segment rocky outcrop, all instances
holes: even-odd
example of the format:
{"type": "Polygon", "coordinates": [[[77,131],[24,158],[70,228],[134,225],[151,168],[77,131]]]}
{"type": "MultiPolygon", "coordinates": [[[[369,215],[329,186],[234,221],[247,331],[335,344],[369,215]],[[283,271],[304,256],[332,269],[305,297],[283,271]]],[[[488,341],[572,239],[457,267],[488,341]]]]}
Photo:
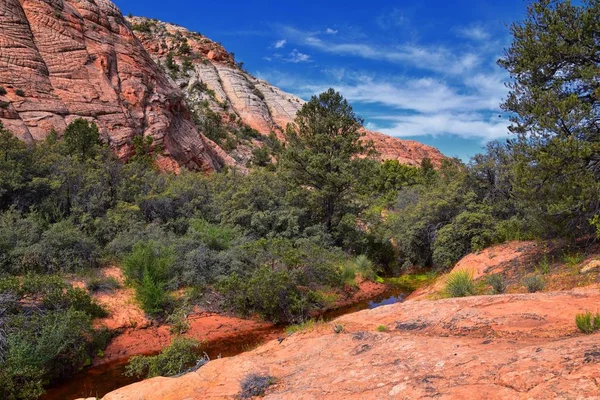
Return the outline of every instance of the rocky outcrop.
{"type": "Polygon", "coordinates": [[[198,132],[193,123],[180,91],[172,86],[161,70],[153,61],[133,33],[118,8],[109,0],[5,0],[0,3],[0,84],[7,93],[0,96],[0,121],[18,137],[28,142],[43,139],[52,128],[61,133],[68,123],[78,117],[89,119],[98,124],[104,137],[124,159],[131,153],[131,139],[137,135],[151,136],[165,150],[165,156],[191,168],[209,171],[218,168],[223,162],[210,142],[198,132]]]}
{"type": "Polygon", "coordinates": [[[231,358],[213,360],[197,371],[178,378],[156,378],[119,389],[105,396],[104,400],[128,400],[234,399],[240,392],[240,381],[249,374],[271,375],[276,381],[266,392],[266,399],[380,399],[384,398],[411,399],[423,398],[464,399],[476,398],[499,399],[598,398],[600,382],[600,348],[597,335],[583,335],[576,330],[574,314],[595,308],[600,300],[597,288],[564,292],[487,296],[431,301],[410,301],[347,315],[310,332],[294,334],[281,341],[273,341],[253,351],[231,358]],[[341,333],[334,333],[334,325],[343,327],[341,333]]]}
{"type": "MultiPolygon", "coordinates": [[[[227,52],[222,46],[199,33],[192,32],[179,26],[141,17],[131,17],[129,21],[146,49],[155,61],[165,69],[174,85],[182,89],[190,106],[196,113],[198,118],[202,120],[206,108],[220,114],[225,123],[249,126],[263,135],[268,135],[272,132],[281,139],[287,123],[292,123],[298,110],[303,106],[304,100],[287,93],[263,80],[257,79],[244,70],[242,63],[236,63],[233,55],[227,52]]],[[[414,141],[397,139],[375,132],[366,131],[365,140],[372,140],[382,160],[394,159],[404,164],[417,165],[425,158],[430,158],[435,166],[439,166],[445,157],[437,149],[414,141]]],[[[243,142],[241,148],[231,151],[234,157],[242,162],[247,160],[249,152],[244,150],[244,145],[252,147],[261,143],[243,142]]],[[[235,127],[229,130],[235,132],[235,127]]]]}

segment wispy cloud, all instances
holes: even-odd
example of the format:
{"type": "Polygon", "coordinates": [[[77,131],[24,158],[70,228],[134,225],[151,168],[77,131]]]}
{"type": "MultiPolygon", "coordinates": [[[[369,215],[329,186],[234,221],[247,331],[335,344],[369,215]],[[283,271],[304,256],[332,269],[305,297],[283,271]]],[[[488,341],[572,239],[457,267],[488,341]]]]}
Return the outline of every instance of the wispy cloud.
{"type": "Polygon", "coordinates": [[[310,60],[310,55],[299,52],[297,49],[294,49],[285,60],[286,61],[294,63],[307,62],[311,61],[310,60]]]}
{"type": "Polygon", "coordinates": [[[327,28],[325,32],[325,33],[330,35],[334,35],[338,33],[338,30],[335,30],[331,28],[327,28]]]}
{"type": "Polygon", "coordinates": [[[475,41],[484,41],[490,39],[490,34],[483,25],[479,24],[475,24],[467,27],[462,27],[456,28],[456,32],[458,36],[469,39],[475,41]]]}
{"type": "Polygon", "coordinates": [[[366,59],[406,64],[420,69],[452,74],[461,74],[477,65],[480,61],[477,54],[470,52],[456,53],[443,47],[421,46],[410,44],[406,44],[389,47],[383,47],[366,43],[328,41],[320,38],[312,32],[305,32],[289,26],[283,26],[280,30],[296,43],[316,49],[323,52],[341,55],[360,57],[366,59]]]}
{"type": "Polygon", "coordinates": [[[287,40],[286,39],[283,39],[276,41],[273,46],[274,48],[279,49],[285,47],[287,40]]]}
{"type": "Polygon", "coordinates": [[[369,129],[380,131],[391,136],[401,137],[449,134],[471,139],[477,138],[484,142],[504,137],[507,133],[508,119],[500,116],[499,104],[506,91],[503,81],[504,76],[498,73],[480,74],[469,78],[458,87],[453,87],[443,80],[431,78],[387,77],[377,77],[364,72],[349,71],[344,69],[330,69],[321,71],[331,79],[315,82],[309,82],[276,72],[258,73],[261,77],[298,94],[306,98],[332,87],[339,91],[355,106],[366,105],[377,105],[376,109],[385,111],[366,114],[369,129]]]}

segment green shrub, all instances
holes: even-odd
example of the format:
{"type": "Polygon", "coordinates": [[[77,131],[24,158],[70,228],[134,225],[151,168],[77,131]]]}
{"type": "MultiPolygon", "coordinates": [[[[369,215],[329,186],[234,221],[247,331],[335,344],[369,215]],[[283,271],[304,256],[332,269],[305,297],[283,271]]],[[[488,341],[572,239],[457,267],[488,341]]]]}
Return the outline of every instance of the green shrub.
{"type": "Polygon", "coordinates": [[[377,331],[380,332],[386,332],[390,329],[386,328],[388,327],[384,325],[380,325],[377,327],[377,331]]]}
{"type": "Polygon", "coordinates": [[[44,391],[43,386],[52,380],[69,374],[90,363],[91,355],[95,354],[96,350],[90,341],[94,334],[89,316],[83,312],[72,309],[62,311],[55,311],[47,313],[18,316],[9,320],[7,330],[7,349],[3,363],[0,359],[0,398],[7,399],[37,399],[44,391]]]}
{"type": "Polygon", "coordinates": [[[491,243],[493,239],[493,224],[490,216],[484,213],[476,212],[463,212],[456,217],[450,224],[446,225],[437,231],[433,247],[433,262],[436,267],[440,269],[447,269],[453,267],[458,260],[470,252],[481,250],[491,243]]]}
{"type": "Polygon", "coordinates": [[[577,314],[575,318],[576,324],[579,330],[584,333],[589,334],[594,333],[594,317],[592,313],[588,311],[587,313],[577,314]]]}
{"type": "Polygon", "coordinates": [[[7,90],[2,86],[0,86],[0,95],[4,96],[5,95],[7,94],[7,90]]]}
{"type": "Polygon", "coordinates": [[[550,269],[550,263],[546,254],[544,254],[542,258],[539,262],[538,265],[538,271],[544,275],[548,274],[550,269]]]}
{"type": "Polygon", "coordinates": [[[17,89],[15,92],[16,95],[21,97],[25,97],[26,94],[25,93],[22,89],[17,89]]]}
{"type": "Polygon", "coordinates": [[[475,285],[473,279],[473,275],[471,271],[463,270],[459,270],[448,275],[446,279],[445,292],[447,296],[452,297],[463,297],[470,296],[475,294],[475,285]]]}
{"type": "Polygon", "coordinates": [[[201,347],[202,343],[194,339],[182,337],[177,337],[172,340],[170,345],[164,349],[159,354],[152,356],[135,356],[130,359],[125,371],[125,375],[149,378],[160,376],[168,377],[177,375],[182,373],[195,364],[199,358],[198,354],[201,347]]]}
{"type": "Polygon", "coordinates": [[[356,271],[361,275],[363,279],[373,281],[376,279],[377,275],[375,271],[375,267],[372,261],[368,259],[366,255],[360,255],[354,259],[354,263],[356,267],[356,271]]]}
{"type": "Polygon", "coordinates": [[[341,264],[340,270],[341,274],[341,279],[343,280],[344,284],[348,286],[353,287],[357,286],[356,280],[357,268],[356,263],[352,262],[350,259],[341,264]]]}
{"type": "Polygon", "coordinates": [[[169,272],[173,264],[174,256],[172,249],[159,246],[152,242],[140,242],[134,246],[132,251],[123,261],[124,271],[125,275],[136,291],[136,297],[145,312],[151,315],[157,315],[164,312],[170,301],[170,297],[166,291],[167,280],[169,276],[169,272]]]}
{"type": "Polygon", "coordinates": [[[263,396],[268,388],[270,386],[276,381],[273,377],[266,375],[248,374],[241,382],[241,390],[240,397],[243,399],[247,399],[258,396],[263,396]]]}
{"type": "Polygon", "coordinates": [[[226,226],[212,224],[202,219],[193,219],[189,221],[190,228],[188,235],[199,240],[209,248],[216,251],[226,250],[231,246],[233,241],[236,237],[236,233],[235,230],[226,226]]]}
{"type": "Polygon", "coordinates": [[[170,326],[170,334],[180,335],[186,333],[190,327],[190,323],[188,322],[189,308],[184,306],[185,307],[180,307],[175,310],[167,317],[166,321],[170,326]]]}
{"type": "Polygon", "coordinates": [[[536,274],[537,275],[530,275],[524,278],[523,280],[523,284],[526,288],[529,293],[534,293],[543,290],[545,286],[545,283],[542,277],[536,274]]]}
{"type": "Polygon", "coordinates": [[[563,262],[569,267],[574,267],[584,261],[585,257],[586,256],[582,253],[577,252],[573,253],[565,253],[563,256],[563,262]]]}
{"type": "Polygon", "coordinates": [[[287,322],[304,321],[308,316],[310,310],[318,306],[318,296],[312,291],[300,288],[302,281],[298,271],[274,270],[266,265],[257,269],[245,280],[236,273],[219,282],[218,289],[225,297],[226,306],[244,315],[255,312],[268,320],[275,322],[287,322]]]}
{"type": "Polygon", "coordinates": [[[492,287],[492,294],[501,294],[505,293],[507,286],[507,285],[502,274],[494,274],[489,276],[486,280],[488,284],[492,287]]]}

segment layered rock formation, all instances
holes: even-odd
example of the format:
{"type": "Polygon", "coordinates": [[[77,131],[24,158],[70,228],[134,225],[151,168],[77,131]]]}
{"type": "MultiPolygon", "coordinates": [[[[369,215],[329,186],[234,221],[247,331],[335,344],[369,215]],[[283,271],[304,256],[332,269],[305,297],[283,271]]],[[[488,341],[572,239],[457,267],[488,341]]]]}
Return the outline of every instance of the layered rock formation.
{"type": "Polygon", "coordinates": [[[41,140],[52,129],[62,132],[68,123],[79,116],[97,122],[103,136],[120,155],[125,157],[129,156],[132,137],[139,135],[150,136],[165,149],[166,155],[189,167],[204,170],[214,170],[223,163],[210,142],[199,133],[191,120],[180,91],[173,87],[160,69],[151,59],[116,6],[108,0],[5,0],[0,3],[0,84],[7,94],[0,96],[0,121],[18,137],[26,141],[41,140]]]}
{"type": "MultiPolygon", "coordinates": [[[[152,58],[165,69],[174,85],[181,88],[191,108],[202,118],[202,105],[218,113],[228,122],[246,125],[265,135],[273,132],[281,139],[285,127],[294,120],[296,113],[304,105],[304,100],[287,93],[263,80],[257,79],[244,70],[242,63],[236,63],[235,58],[220,45],[199,33],[192,32],[180,26],[140,17],[133,17],[129,19],[137,35],[152,58]]],[[[440,165],[444,157],[437,149],[414,141],[397,139],[375,132],[366,131],[365,140],[372,140],[382,160],[394,159],[404,164],[417,165],[425,158],[430,158],[434,165],[440,165]]],[[[235,159],[246,161],[243,151],[233,152],[235,159]]],[[[251,141],[250,146],[259,144],[251,141]]]]}

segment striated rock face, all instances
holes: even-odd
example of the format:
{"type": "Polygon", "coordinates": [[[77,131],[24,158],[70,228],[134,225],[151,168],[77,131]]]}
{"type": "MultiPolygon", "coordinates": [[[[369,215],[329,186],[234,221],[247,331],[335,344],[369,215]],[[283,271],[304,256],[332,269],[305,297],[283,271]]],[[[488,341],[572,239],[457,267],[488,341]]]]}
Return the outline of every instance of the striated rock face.
{"type": "Polygon", "coordinates": [[[597,336],[578,333],[574,321],[575,314],[596,307],[600,299],[598,288],[565,292],[487,296],[431,301],[409,301],[347,315],[310,332],[294,334],[281,342],[273,341],[251,352],[230,358],[213,360],[197,371],[178,378],[155,378],[119,389],[105,396],[105,400],[133,400],[234,399],[240,392],[240,381],[248,374],[269,374],[277,380],[266,392],[265,399],[412,399],[429,398],[452,399],[567,399],[576,398],[597,399],[600,382],[600,349],[597,336]],[[332,328],[339,323],[344,330],[337,335],[332,328]],[[379,326],[385,326],[388,331],[381,332],[379,326]]]}
{"type": "MultiPolygon", "coordinates": [[[[264,135],[274,133],[281,139],[286,126],[293,121],[297,112],[304,103],[302,99],[287,93],[263,80],[258,79],[246,72],[222,46],[199,33],[195,33],[176,25],[140,17],[128,18],[137,35],[148,52],[157,63],[164,67],[174,85],[181,88],[191,109],[195,111],[200,120],[205,112],[204,107],[220,114],[226,122],[246,125],[264,135]]],[[[439,166],[445,157],[437,149],[414,141],[397,139],[375,132],[366,131],[365,139],[373,141],[383,160],[394,159],[404,164],[417,165],[426,157],[431,159],[434,165],[439,166]]],[[[230,153],[241,162],[246,161],[250,152],[245,148],[261,144],[251,140],[230,153]]]]}
{"type": "Polygon", "coordinates": [[[0,98],[0,121],[23,141],[42,140],[52,128],[61,133],[68,123],[80,116],[97,122],[103,136],[122,157],[128,157],[131,151],[131,138],[137,135],[152,136],[165,150],[165,155],[191,168],[209,171],[218,168],[223,162],[215,146],[199,133],[192,122],[180,91],[172,86],[158,66],[154,63],[133,33],[118,8],[109,0],[3,0],[0,4],[0,84],[8,93],[0,98]]]}

